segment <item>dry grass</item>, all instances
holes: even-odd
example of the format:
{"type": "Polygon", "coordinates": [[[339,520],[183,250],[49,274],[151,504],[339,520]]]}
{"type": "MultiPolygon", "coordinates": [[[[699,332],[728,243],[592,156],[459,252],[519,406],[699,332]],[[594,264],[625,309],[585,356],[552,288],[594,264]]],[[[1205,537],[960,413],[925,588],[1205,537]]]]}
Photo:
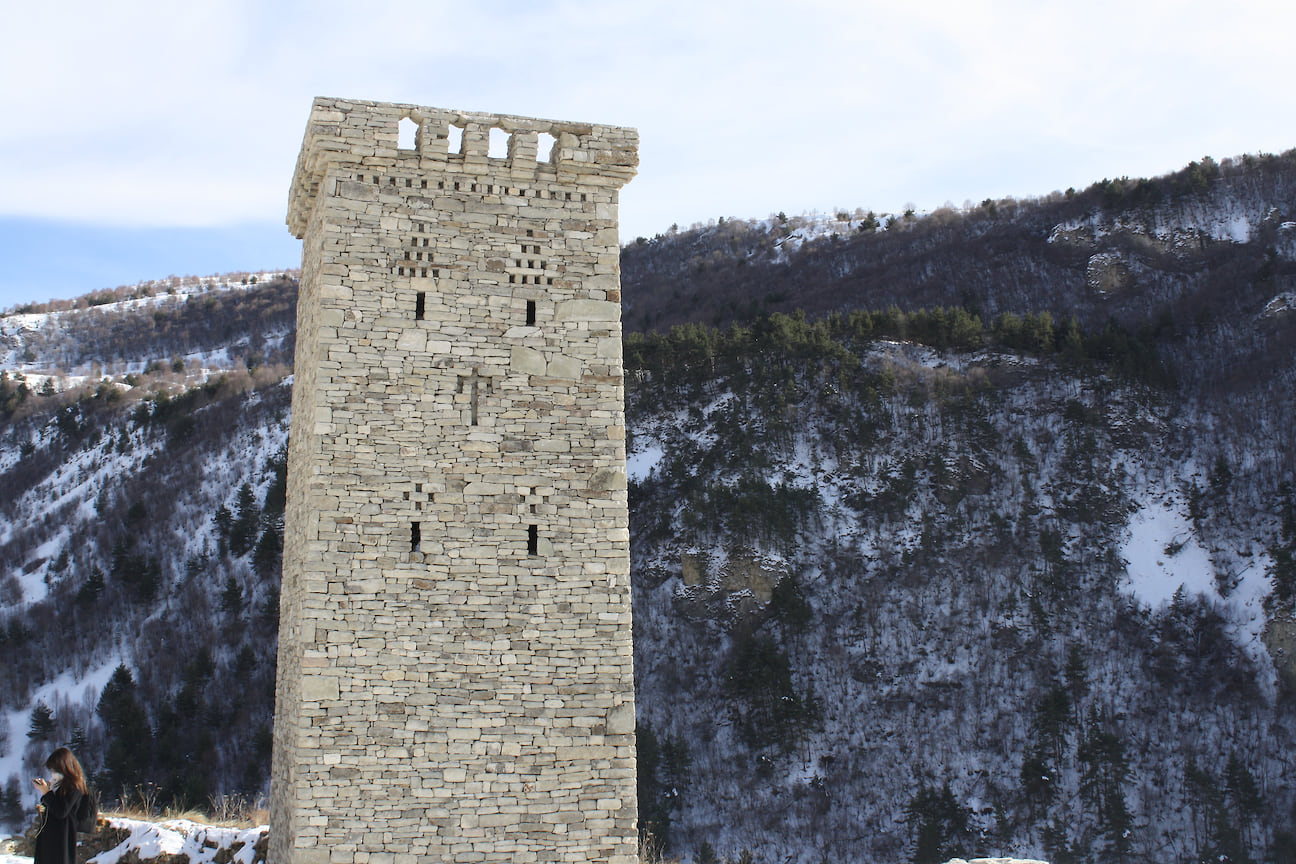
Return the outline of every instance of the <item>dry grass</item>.
{"type": "Polygon", "coordinates": [[[247,828],[263,826],[268,823],[268,812],[261,803],[238,795],[210,797],[207,807],[203,809],[168,807],[160,807],[152,790],[141,788],[123,798],[118,807],[102,810],[101,815],[108,818],[116,817],[144,821],[185,820],[216,827],[247,828]]]}

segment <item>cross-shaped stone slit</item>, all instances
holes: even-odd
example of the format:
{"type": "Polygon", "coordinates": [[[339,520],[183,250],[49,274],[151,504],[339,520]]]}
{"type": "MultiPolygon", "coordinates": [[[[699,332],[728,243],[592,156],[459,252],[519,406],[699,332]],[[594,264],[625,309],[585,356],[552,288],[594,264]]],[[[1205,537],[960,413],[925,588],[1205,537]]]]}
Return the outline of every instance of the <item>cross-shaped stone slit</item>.
{"type": "Polygon", "coordinates": [[[482,392],[488,393],[492,392],[493,386],[491,377],[480,376],[478,370],[474,369],[470,376],[458,376],[456,393],[464,393],[467,386],[470,397],[470,412],[471,416],[470,425],[478,425],[479,407],[479,398],[482,392]]]}

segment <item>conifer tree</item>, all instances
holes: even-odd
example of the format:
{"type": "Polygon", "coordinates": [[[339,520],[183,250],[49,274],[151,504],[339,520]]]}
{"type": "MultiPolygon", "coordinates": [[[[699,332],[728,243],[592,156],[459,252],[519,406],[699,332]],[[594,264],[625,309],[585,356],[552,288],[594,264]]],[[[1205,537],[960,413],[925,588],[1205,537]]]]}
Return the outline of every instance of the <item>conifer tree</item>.
{"type": "Polygon", "coordinates": [[[237,615],[243,610],[243,595],[241,587],[232,574],[227,579],[226,584],[221,596],[221,611],[226,614],[237,615]]]}
{"type": "Polygon", "coordinates": [[[28,738],[35,740],[47,740],[53,735],[55,728],[55,722],[52,710],[42,702],[38,702],[32,711],[28,738]]]}
{"type": "Polygon", "coordinates": [[[91,573],[78,591],[77,602],[82,605],[93,605],[102,595],[105,589],[105,579],[102,570],[96,565],[91,567],[91,573]]]}
{"type": "Polygon", "coordinates": [[[253,491],[249,483],[243,483],[239,490],[236,502],[234,519],[230,529],[229,540],[231,553],[239,558],[250,550],[256,538],[260,519],[260,509],[257,505],[253,491]]]}
{"type": "Polygon", "coordinates": [[[923,784],[905,806],[903,822],[911,826],[913,849],[911,857],[912,864],[937,864],[963,855],[963,846],[970,816],[968,808],[960,806],[947,781],[940,790],[923,784]]]}
{"type": "Polygon", "coordinates": [[[152,733],[143,710],[138,702],[136,681],[124,664],[118,666],[102,693],[96,711],[106,727],[107,737],[99,786],[107,795],[118,795],[135,788],[143,781],[152,733]]]}
{"type": "Polygon", "coordinates": [[[253,555],[253,566],[258,575],[264,580],[268,580],[278,572],[281,564],[282,542],[281,532],[283,527],[272,524],[266,527],[262,533],[253,555]]]}
{"type": "Polygon", "coordinates": [[[23,814],[21,802],[21,785],[17,775],[11,775],[5,785],[2,800],[0,800],[0,822],[18,823],[22,818],[23,814]]]}
{"type": "Polygon", "coordinates": [[[1124,785],[1131,773],[1124,743],[1118,734],[1110,729],[1095,708],[1090,714],[1084,736],[1077,747],[1077,758],[1081,765],[1080,794],[1094,809],[1098,829],[1108,839],[1109,849],[1122,856],[1128,850],[1130,843],[1129,830],[1133,821],[1125,798],[1124,785]]]}

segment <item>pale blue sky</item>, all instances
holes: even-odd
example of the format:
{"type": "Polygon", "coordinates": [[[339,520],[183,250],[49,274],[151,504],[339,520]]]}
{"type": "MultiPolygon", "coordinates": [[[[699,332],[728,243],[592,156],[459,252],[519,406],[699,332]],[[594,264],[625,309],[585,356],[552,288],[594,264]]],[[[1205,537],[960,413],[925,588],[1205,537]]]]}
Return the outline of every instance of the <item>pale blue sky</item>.
{"type": "Polygon", "coordinates": [[[1290,87],[1290,35],[1296,31],[1296,5],[1285,2],[1082,2],[804,0],[725,2],[352,2],[65,2],[10,4],[0,39],[0,190],[0,308],[166,276],[295,266],[300,251],[283,226],[286,192],[312,97],[328,95],[636,126],[641,134],[641,174],[622,192],[622,240],[722,216],[743,218],[860,206],[881,211],[1041,194],[1109,176],[1164,174],[1195,158],[1296,148],[1296,88],[1290,87]]]}

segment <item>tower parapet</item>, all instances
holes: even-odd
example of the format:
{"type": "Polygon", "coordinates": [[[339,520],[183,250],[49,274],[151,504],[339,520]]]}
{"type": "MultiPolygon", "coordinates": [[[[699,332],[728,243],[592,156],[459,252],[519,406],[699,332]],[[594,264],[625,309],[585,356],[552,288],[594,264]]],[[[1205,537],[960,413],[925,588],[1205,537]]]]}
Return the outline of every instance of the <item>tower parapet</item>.
{"type": "Polygon", "coordinates": [[[447,172],[497,178],[510,177],[519,182],[560,180],[618,189],[635,176],[638,163],[638,137],[635,129],[605,125],[549,120],[508,115],[448,110],[402,104],[319,98],[315,100],[291,186],[288,224],[294,236],[302,238],[322,180],[330,169],[391,160],[391,165],[428,174],[447,172]],[[507,152],[498,158],[490,156],[492,129],[507,135],[507,152]],[[409,121],[411,133],[409,146],[401,147],[399,128],[402,121],[409,121]],[[547,136],[552,145],[547,156],[538,152],[540,136],[547,136]],[[459,148],[451,152],[451,130],[458,131],[459,148]]]}
{"type": "Polygon", "coordinates": [[[293,864],[602,861],[627,864],[637,859],[633,695],[617,212],[619,188],[636,172],[638,135],[631,129],[371,102],[319,98],[314,104],[290,193],[288,226],[304,240],[290,442],[271,804],[271,860],[293,864]]]}

